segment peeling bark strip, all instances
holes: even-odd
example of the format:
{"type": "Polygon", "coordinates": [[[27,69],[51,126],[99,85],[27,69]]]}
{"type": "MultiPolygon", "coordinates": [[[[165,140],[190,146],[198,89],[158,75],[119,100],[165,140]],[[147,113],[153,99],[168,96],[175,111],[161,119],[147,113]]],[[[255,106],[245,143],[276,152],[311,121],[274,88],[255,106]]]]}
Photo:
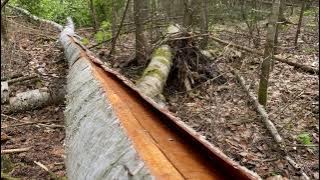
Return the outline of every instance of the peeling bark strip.
{"type": "Polygon", "coordinates": [[[142,161],[138,155],[124,131],[109,102],[108,102],[99,83],[95,78],[91,69],[90,64],[81,53],[81,49],[71,38],[74,34],[74,25],[69,17],[68,22],[65,28],[60,35],[60,40],[64,48],[67,59],[69,63],[70,70],[67,79],[67,98],[65,115],[66,125],[66,152],[67,156],[66,163],[67,173],[68,179],[73,180],[95,179],[99,180],[110,179],[152,179],[152,177],[142,161]]]}
{"type": "Polygon", "coordinates": [[[68,24],[60,36],[60,41],[64,47],[66,56],[69,62],[70,70],[68,77],[67,91],[68,91],[66,112],[65,113],[67,126],[66,131],[67,172],[69,179],[150,179],[155,177],[161,179],[262,179],[257,175],[230,159],[217,148],[208,142],[200,135],[166,110],[161,108],[150,98],[139,92],[136,86],[123,76],[104,65],[101,60],[95,58],[89,50],[81,45],[73,36],[73,24],[69,18],[68,24]]]}

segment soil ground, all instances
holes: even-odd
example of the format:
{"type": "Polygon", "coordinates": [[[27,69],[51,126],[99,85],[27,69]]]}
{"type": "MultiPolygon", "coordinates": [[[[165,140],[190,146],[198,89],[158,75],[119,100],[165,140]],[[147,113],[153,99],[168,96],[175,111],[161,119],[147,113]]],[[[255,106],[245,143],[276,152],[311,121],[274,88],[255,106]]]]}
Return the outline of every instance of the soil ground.
{"type": "MultiPolygon", "coordinates": [[[[1,168],[6,161],[10,166],[6,171],[10,176],[27,180],[32,179],[51,179],[49,173],[34,162],[39,162],[44,165],[57,176],[61,178],[65,176],[64,157],[64,146],[63,146],[65,134],[64,129],[64,103],[58,105],[45,107],[45,108],[12,114],[5,114],[6,106],[1,104],[1,150],[21,148],[30,148],[28,151],[20,153],[1,154],[1,168]]],[[[64,59],[63,53],[57,40],[59,33],[49,28],[37,23],[31,23],[26,19],[17,15],[7,17],[7,28],[9,41],[5,43],[2,42],[1,51],[1,78],[10,78],[16,76],[20,76],[25,77],[35,75],[39,78],[9,85],[11,98],[18,93],[41,88],[46,88],[54,92],[65,85],[65,78],[68,67],[64,59]]]]}
{"type": "MultiPolygon", "coordinates": [[[[262,178],[278,175],[292,179],[299,179],[300,174],[284,159],[271,135],[263,124],[246,94],[230,71],[230,67],[236,68],[245,79],[252,92],[256,94],[258,88],[260,64],[264,58],[260,56],[230,48],[211,41],[208,49],[216,50],[216,56],[212,63],[216,64],[228,82],[221,85],[211,81],[198,85],[190,92],[178,92],[169,83],[165,88],[164,94],[167,101],[169,110],[179,117],[190,126],[203,135],[212,143],[218,147],[230,157],[249,169],[256,171],[262,178]]],[[[301,165],[310,178],[319,180],[319,126],[318,122],[319,116],[319,76],[310,74],[283,63],[276,62],[271,75],[269,87],[267,111],[285,141],[289,154],[297,163],[301,165]],[[305,142],[300,138],[305,135],[305,142]]],[[[313,14],[304,17],[299,43],[297,49],[293,45],[298,17],[294,15],[288,19],[294,23],[285,25],[280,29],[278,55],[291,61],[315,67],[319,66],[318,29],[313,14]]],[[[221,39],[262,51],[266,32],[265,24],[260,24],[261,36],[261,44],[257,47],[253,47],[253,43],[249,41],[245,24],[234,23],[225,25],[217,24],[213,25],[212,31],[215,36],[221,39]]],[[[121,62],[133,57],[134,51],[134,34],[126,34],[119,39],[115,61],[121,62]]],[[[117,69],[134,82],[138,80],[145,66],[131,65],[128,67],[117,69]]],[[[103,60],[108,52],[108,45],[93,49],[103,60]]],[[[80,34],[89,37],[87,31],[80,34]]]]}
{"type": "MultiPolygon", "coordinates": [[[[279,174],[290,179],[298,179],[299,174],[283,157],[278,151],[274,141],[250,103],[246,95],[230,71],[230,67],[237,68],[248,84],[252,92],[256,93],[259,81],[259,67],[263,57],[233,49],[210,41],[209,48],[217,51],[215,59],[212,63],[216,64],[227,80],[224,84],[219,84],[209,81],[188,92],[176,92],[169,84],[166,88],[164,93],[170,110],[234,160],[254,171],[264,178],[279,174]]],[[[267,108],[270,117],[285,140],[290,156],[303,167],[308,176],[314,179],[319,179],[319,102],[319,76],[303,72],[288,65],[276,62],[270,79],[269,98],[267,108]],[[304,135],[304,141],[300,139],[304,135]]],[[[28,152],[7,155],[15,166],[8,174],[25,179],[49,179],[49,174],[44,170],[34,163],[34,161],[41,162],[57,175],[61,177],[65,175],[63,143],[64,136],[63,121],[64,104],[41,109],[2,117],[1,149],[8,149],[26,147],[32,147],[28,152]],[[47,121],[47,123],[38,123],[26,126],[9,127],[18,123],[47,121]]],[[[32,74],[39,74],[40,80],[32,83],[28,82],[12,85],[12,95],[27,90],[44,87],[52,89],[63,86],[67,66],[63,58],[63,54],[56,41],[57,33],[40,28],[13,16],[9,21],[14,24],[9,35],[13,43],[8,47],[3,49],[7,66],[1,67],[1,74],[9,77],[17,73],[21,73],[25,76],[32,74]]],[[[293,48],[293,42],[296,26],[292,24],[285,25],[280,34],[278,54],[290,60],[312,66],[319,67],[318,31],[312,16],[306,16],[303,26],[298,48],[293,48]]],[[[253,48],[248,42],[247,32],[243,25],[220,25],[216,24],[213,29],[214,35],[222,39],[253,48]]],[[[134,43],[134,34],[120,36],[114,61],[124,61],[133,57],[134,43]]],[[[139,78],[145,66],[132,65],[119,70],[134,82],[139,78]]],[[[103,45],[92,50],[102,59],[106,59],[109,46],[103,45]]],[[[90,39],[89,47],[94,42],[91,30],[83,30],[77,30],[81,36],[90,39]]],[[[294,15],[290,20],[295,24],[298,20],[294,15]]],[[[265,36],[265,28],[261,27],[261,37],[265,36]]],[[[263,38],[261,44],[257,49],[263,50],[263,38]]]]}

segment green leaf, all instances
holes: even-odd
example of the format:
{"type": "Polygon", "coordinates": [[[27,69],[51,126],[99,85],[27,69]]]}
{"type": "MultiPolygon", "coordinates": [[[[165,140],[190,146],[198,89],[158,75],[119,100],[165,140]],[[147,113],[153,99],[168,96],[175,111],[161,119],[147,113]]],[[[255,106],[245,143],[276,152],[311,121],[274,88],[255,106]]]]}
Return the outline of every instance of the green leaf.
{"type": "Polygon", "coordinates": [[[309,133],[303,133],[299,134],[297,138],[299,142],[305,145],[309,145],[313,143],[311,143],[311,138],[309,133]]]}
{"type": "Polygon", "coordinates": [[[103,41],[104,39],[104,33],[102,31],[98,31],[95,35],[95,40],[99,43],[103,41]]]}
{"type": "Polygon", "coordinates": [[[87,38],[83,38],[81,42],[82,42],[83,45],[88,45],[89,43],[89,39],[87,38]]]}

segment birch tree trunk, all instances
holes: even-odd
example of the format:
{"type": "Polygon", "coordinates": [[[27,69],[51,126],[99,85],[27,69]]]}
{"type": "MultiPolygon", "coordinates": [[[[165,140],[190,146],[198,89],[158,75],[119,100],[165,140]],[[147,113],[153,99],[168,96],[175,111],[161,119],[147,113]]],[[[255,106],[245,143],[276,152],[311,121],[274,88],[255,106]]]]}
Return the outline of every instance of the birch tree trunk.
{"type": "MultiPolygon", "coordinates": [[[[150,62],[146,69],[144,71],[142,76],[138,81],[136,84],[140,92],[153,99],[158,102],[161,102],[162,95],[161,95],[167,79],[169,75],[172,64],[172,51],[170,46],[166,45],[162,45],[154,51],[150,62]]],[[[178,26],[176,26],[172,25],[168,27],[167,32],[167,36],[169,36],[174,35],[174,34],[179,32],[180,30],[178,26]]]]}
{"type": "Polygon", "coordinates": [[[278,26],[277,22],[279,18],[280,6],[280,1],[282,0],[275,0],[273,3],[272,11],[269,19],[269,23],[267,32],[267,36],[265,48],[264,53],[264,59],[262,63],[260,75],[260,80],[258,94],[258,99],[260,104],[264,106],[266,106],[267,100],[267,95],[268,83],[270,71],[270,67],[272,63],[274,54],[275,46],[275,40],[278,26]]]}
{"type": "Polygon", "coordinates": [[[297,29],[295,37],[294,46],[297,46],[299,34],[300,34],[301,30],[302,21],[305,7],[305,0],[303,0],[301,3],[301,7],[299,19],[297,27],[297,29]]]}

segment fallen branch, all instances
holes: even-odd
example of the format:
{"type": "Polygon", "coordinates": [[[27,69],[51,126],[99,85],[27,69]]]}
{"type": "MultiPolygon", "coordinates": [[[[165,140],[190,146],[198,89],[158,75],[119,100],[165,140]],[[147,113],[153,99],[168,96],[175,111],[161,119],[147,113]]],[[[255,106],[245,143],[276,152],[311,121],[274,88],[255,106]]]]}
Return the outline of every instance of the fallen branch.
{"type": "Polygon", "coordinates": [[[49,125],[40,123],[39,125],[42,126],[52,128],[65,128],[65,126],[61,125],[51,124],[49,125]]]}
{"type": "Polygon", "coordinates": [[[11,79],[7,81],[9,85],[19,82],[26,81],[38,78],[38,76],[34,75],[32,75],[30,76],[21,77],[17,78],[11,79]]]}
{"type": "MultiPolygon", "coordinates": [[[[7,126],[3,127],[0,128],[2,129],[7,128],[23,126],[36,124],[41,123],[47,123],[60,122],[60,120],[55,120],[51,121],[40,121],[32,122],[28,122],[17,124],[7,126]]],[[[40,124],[43,125],[45,124],[40,124]]],[[[57,126],[59,125],[54,125],[57,126]]],[[[61,126],[60,124],[59,127],[61,126]]]]}
{"type": "Polygon", "coordinates": [[[9,77],[1,77],[1,81],[6,81],[11,79],[18,78],[23,76],[23,74],[19,73],[15,74],[14,74],[9,77]]]}
{"type": "MultiPolygon", "coordinates": [[[[277,56],[274,56],[274,59],[280,62],[285,63],[291,66],[293,66],[302,70],[309,73],[314,74],[319,74],[319,70],[318,69],[301,64],[289,61],[284,58],[281,58],[277,56]]],[[[254,50],[250,48],[234,44],[235,43],[228,42],[215,37],[209,36],[211,39],[222,44],[232,46],[239,49],[244,50],[248,52],[249,52],[263,56],[264,55],[263,52],[260,52],[256,50],[254,50]]]]}
{"type": "Polygon", "coordinates": [[[11,149],[1,150],[1,154],[2,154],[17,153],[29,151],[31,148],[32,147],[26,147],[28,148],[23,148],[11,149]]]}
{"type": "Polygon", "coordinates": [[[12,177],[8,174],[1,171],[1,179],[10,180],[20,180],[20,179],[12,177]]]}
{"type": "Polygon", "coordinates": [[[52,178],[50,179],[57,179],[55,180],[59,179],[59,176],[58,176],[48,168],[40,162],[34,161],[34,163],[43,169],[47,172],[48,172],[50,177],[52,178]]]}
{"type": "Polygon", "coordinates": [[[11,116],[6,115],[1,113],[1,117],[2,116],[6,118],[13,119],[11,120],[20,121],[18,119],[11,116]]]}
{"type": "Polygon", "coordinates": [[[273,138],[276,142],[282,152],[286,154],[285,158],[296,170],[300,172],[303,177],[308,180],[310,179],[298,164],[294,162],[294,161],[287,153],[285,149],[285,144],[282,137],[281,137],[272,121],[270,120],[266,111],[262,105],[260,105],[260,104],[255,96],[249,89],[246,85],[246,83],[243,77],[241,77],[237,71],[233,69],[231,70],[239,82],[241,86],[249,97],[251,102],[253,102],[253,104],[256,110],[259,114],[263,122],[264,123],[271,134],[273,138]]]}

